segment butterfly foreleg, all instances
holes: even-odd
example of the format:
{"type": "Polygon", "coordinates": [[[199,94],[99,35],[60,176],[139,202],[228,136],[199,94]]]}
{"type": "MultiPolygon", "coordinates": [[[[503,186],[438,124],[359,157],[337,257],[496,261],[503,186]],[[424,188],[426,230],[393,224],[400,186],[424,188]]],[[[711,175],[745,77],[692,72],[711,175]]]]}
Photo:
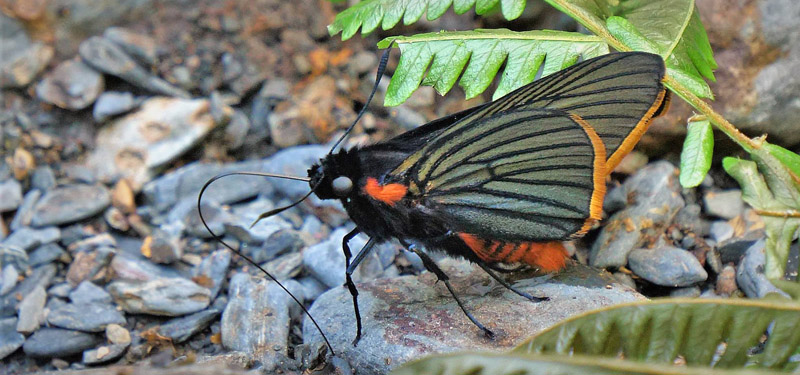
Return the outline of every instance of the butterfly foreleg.
{"type": "Polygon", "coordinates": [[[506,288],[519,295],[531,301],[536,302],[546,301],[550,299],[547,297],[536,297],[524,292],[517,289],[499,276],[484,262],[480,260],[476,260],[475,263],[484,270],[487,274],[506,288]]]}
{"type": "Polygon", "coordinates": [[[408,250],[418,255],[422,261],[426,269],[436,275],[439,281],[442,281],[463,312],[469,319],[472,323],[482,330],[485,335],[489,338],[494,338],[494,333],[477,320],[466,308],[455,292],[450,283],[449,278],[425,252],[421,251],[415,245],[401,240],[401,244],[408,250]]]}
{"type": "MultiPolygon", "coordinates": [[[[352,344],[356,346],[361,337],[362,329],[362,325],[360,313],[358,305],[358,291],[351,277],[352,273],[346,271],[345,278],[345,285],[348,289],[352,297],[353,301],[354,311],[356,319],[357,331],[356,336],[352,344]]],[[[360,233],[360,229],[356,228],[343,237],[342,244],[342,248],[345,258],[346,270],[350,270],[350,260],[352,256],[349,245],[349,241],[358,234],[360,233]]]]}

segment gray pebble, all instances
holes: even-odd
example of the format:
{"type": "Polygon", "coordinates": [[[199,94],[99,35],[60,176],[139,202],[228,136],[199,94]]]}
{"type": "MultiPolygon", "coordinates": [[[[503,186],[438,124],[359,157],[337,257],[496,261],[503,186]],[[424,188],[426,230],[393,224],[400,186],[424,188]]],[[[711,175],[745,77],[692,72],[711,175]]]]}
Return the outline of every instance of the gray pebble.
{"type": "Polygon", "coordinates": [[[107,268],[115,256],[116,251],[113,247],[102,246],[94,250],[77,252],[67,271],[66,278],[74,287],[86,280],[94,280],[103,275],[103,273],[107,268]]]}
{"type": "Polygon", "coordinates": [[[269,200],[265,199],[257,199],[257,200],[241,205],[234,206],[232,214],[235,219],[234,222],[225,225],[225,232],[233,236],[242,242],[253,244],[254,243],[262,243],[268,239],[274,233],[282,229],[289,229],[293,226],[278,215],[258,220],[260,215],[275,208],[273,203],[269,200]]]}
{"type": "Polygon", "coordinates": [[[30,225],[35,206],[43,193],[39,190],[31,190],[26,193],[23,199],[23,202],[17,211],[9,226],[13,231],[30,225]]]}
{"type": "Polygon", "coordinates": [[[312,301],[319,297],[324,292],[329,289],[327,286],[312,276],[305,276],[298,279],[299,283],[303,286],[303,294],[308,301],[312,301]]]}
{"type": "Polygon", "coordinates": [[[136,107],[137,103],[132,93],[124,92],[120,92],[108,91],[110,92],[105,92],[99,96],[93,107],[93,118],[98,122],[103,122],[116,115],[118,115],[129,111],[136,107]]]}
{"type": "Polygon", "coordinates": [[[0,269],[5,268],[6,265],[10,265],[14,267],[18,273],[26,273],[29,268],[29,258],[25,251],[16,246],[9,246],[4,244],[0,244],[0,269]]]}
{"type": "Polygon", "coordinates": [[[113,282],[108,286],[108,290],[117,304],[127,312],[164,316],[179,316],[199,311],[207,307],[210,302],[210,291],[188,280],[181,278],[173,279],[158,279],[146,282],[120,281],[113,282]]]}
{"type": "Polygon", "coordinates": [[[13,232],[3,243],[3,245],[17,247],[25,251],[29,251],[40,245],[58,241],[61,237],[61,233],[59,227],[49,227],[38,229],[27,227],[23,227],[13,232]]]}
{"type": "Polygon", "coordinates": [[[36,204],[32,218],[32,225],[38,227],[66,224],[93,216],[100,213],[110,205],[110,196],[108,190],[100,185],[69,185],[56,188],[47,192],[36,204]]]}
{"type": "Polygon", "coordinates": [[[38,285],[44,288],[48,287],[56,273],[56,266],[52,264],[47,264],[33,269],[32,273],[28,276],[8,293],[0,298],[0,317],[6,317],[16,315],[16,307],[19,302],[17,295],[25,296],[32,292],[38,285]]]}
{"type": "Polygon", "coordinates": [[[39,358],[67,357],[73,355],[82,353],[85,350],[94,347],[103,340],[97,335],[77,331],[55,328],[43,328],[35,333],[24,342],[23,349],[28,356],[39,358]]]}
{"type": "Polygon", "coordinates": [[[670,162],[660,161],[648,165],[640,170],[623,184],[625,191],[625,196],[629,198],[631,205],[611,216],[606,222],[597,239],[593,244],[590,255],[590,265],[597,267],[620,267],[627,263],[628,253],[643,243],[660,235],[664,228],[668,227],[677,213],[684,205],[684,201],[680,193],[681,189],[677,176],[678,171],[670,162]]]}
{"type": "Polygon", "coordinates": [[[105,332],[106,336],[110,343],[115,344],[120,344],[127,345],[131,343],[131,336],[129,331],[125,328],[117,324],[110,324],[106,327],[105,332]]]}
{"type": "Polygon", "coordinates": [[[61,246],[56,243],[48,243],[38,247],[29,254],[29,264],[33,267],[52,262],[59,259],[69,259],[68,254],[61,246]]]}
{"type": "Polygon", "coordinates": [[[110,362],[120,358],[125,352],[129,345],[117,344],[112,344],[108,345],[104,345],[97,348],[87,350],[83,352],[82,359],[83,364],[88,365],[96,365],[110,362]]]}
{"type": "Polygon", "coordinates": [[[683,229],[699,235],[705,235],[708,230],[708,223],[700,217],[702,209],[699,204],[689,204],[679,210],[674,219],[674,223],[679,227],[683,229]]]}
{"type": "Polygon", "coordinates": [[[627,203],[627,197],[625,193],[625,189],[619,185],[610,188],[605,196],[603,204],[603,209],[607,214],[611,214],[620,210],[626,207],[627,203]]]}
{"type": "Polygon", "coordinates": [[[0,361],[22,346],[25,340],[25,336],[16,331],[17,319],[13,317],[10,318],[0,319],[0,361]]]}
{"type": "Polygon", "coordinates": [[[114,275],[114,280],[143,281],[150,281],[160,279],[164,279],[181,278],[180,273],[173,268],[154,264],[143,257],[126,253],[121,253],[113,258],[111,262],[110,267],[114,275]]]}
{"type": "Polygon", "coordinates": [[[221,326],[222,343],[225,348],[252,354],[268,351],[273,351],[287,355],[288,349],[289,321],[290,323],[289,309],[290,297],[277,285],[262,278],[252,277],[246,274],[238,273],[231,278],[228,294],[229,301],[222,315],[221,326]]]}
{"type": "Polygon", "coordinates": [[[249,247],[242,249],[257,263],[263,263],[284,254],[292,252],[299,252],[305,245],[302,235],[297,231],[289,229],[284,229],[273,233],[264,243],[262,247],[258,248],[249,247]]]}
{"type": "Polygon", "coordinates": [[[36,286],[32,291],[24,296],[18,307],[19,312],[18,315],[19,319],[17,323],[17,331],[26,335],[34,332],[39,329],[40,325],[44,320],[44,309],[47,297],[45,289],[41,286],[36,286]]]}
{"type": "Polygon", "coordinates": [[[50,325],[63,328],[87,332],[103,332],[108,324],[126,324],[125,317],[110,304],[96,303],[77,304],[76,303],[67,304],[49,312],[47,319],[50,325]]]}
{"type": "Polygon", "coordinates": [[[0,271],[3,274],[0,274],[0,296],[5,295],[13,289],[17,284],[19,273],[14,265],[10,264],[6,264],[0,271]]]}
{"type": "Polygon", "coordinates": [[[687,287],[676,288],[670,291],[670,297],[677,298],[696,298],[701,295],[701,291],[700,287],[696,286],[691,286],[687,287]]]}
{"type": "Polygon", "coordinates": [[[0,37],[0,44],[2,44],[4,53],[0,57],[0,88],[21,88],[30,83],[48,64],[54,54],[54,49],[42,42],[33,42],[29,37],[20,22],[0,13],[0,23],[3,27],[3,33],[0,37]]]}
{"type": "Polygon", "coordinates": [[[63,282],[52,286],[47,291],[48,295],[56,297],[65,298],[69,297],[69,295],[73,290],[73,286],[67,282],[63,282]]]}
{"type": "Polygon", "coordinates": [[[41,191],[46,191],[56,186],[56,180],[54,172],[50,166],[45,165],[36,168],[33,172],[31,178],[31,189],[37,189],[41,191]]]}
{"type": "Polygon", "coordinates": [[[102,234],[93,235],[73,242],[68,245],[68,250],[73,253],[82,252],[87,252],[99,249],[105,247],[118,247],[115,238],[108,233],[100,233],[102,234]]]}
{"type": "Polygon", "coordinates": [[[61,63],[49,72],[45,76],[36,86],[36,94],[42,101],[53,104],[61,108],[72,110],[79,110],[87,107],[93,103],[104,89],[105,85],[104,77],[95,70],[82,62],[80,58],[75,58],[61,63]]]}
{"type": "Polygon", "coordinates": [[[7,180],[0,182],[0,213],[16,210],[22,203],[22,187],[18,181],[14,179],[7,179],[7,180]]]}
{"type": "Polygon", "coordinates": [[[193,274],[195,278],[199,277],[204,277],[211,281],[211,285],[209,287],[211,294],[211,299],[216,298],[226,278],[228,269],[231,261],[231,253],[226,249],[213,251],[210,255],[203,259],[201,263],[194,269],[193,274]]]}
{"type": "Polygon", "coordinates": [[[165,264],[170,264],[179,260],[183,254],[183,249],[178,236],[175,236],[159,229],[155,229],[152,234],[145,239],[142,248],[142,254],[149,254],[148,258],[154,263],[165,264]]]}
{"type": "Polygon", "coordinates": [[[104,289],[89,281],[82,281],[75,289],[69,293],[70,300],[75,304],[83,304],[94,303],[109,304],[113,301],[111,297],[104,289]]]}
{"type": "Polygon", "coordinates": [[[742,197],[741,190],[735,189],[734,190],[720,191],[709,191],[704,194],[703,199],[706,213],[710,215],[726,219],[731,219],[741,214],[744,209],[744,204],[742,197]]]}
{"type": "Polygon", "coordinates": [[[726,221],[715,221],[711,223],[709,235],[714,240],[718,243],[729,239],[733,236],[734,232],[734,228],[726,221]]]}
{"type": "Polygon", "coordinates": [[[157,44],[152,38],[146,35],[137,33],[122,27],[109,27],[103,32],[103,37],[112,42],[124,50],[128,54],[144,64],[153,65],[157,64],[157,44]]]}
{"type": "Polygon", "coordinates": [[[631,252],[628,257],[630,269],[637,275],[657,285],[677,287],[688,286],[707,279],[708,275],[695,256],[685,250],[673,247],[663,247],[655,249],[637,249],[631,252]]]}
{"type": "Polygon", "coordinates": [[[180,343],[187,340],[197,333],[203,330],[221,314],[227,304],[227,299],[223,297],[216,299],[208,309],[182,317],[170,320],[163,324],[158,329],[160,334],[171,339],[173,343],[180,343]]]}
{"type": "Polygon", "coordinates": [[[62,166],[61,170],[65,178],[71,181],[79,183],[88,184],[93,184],[97,182],[97,178],[93,169],[82,164],[73,163],[69,163],[62,166]]]}
{"type": "Polygon", "coordinates": [[[759,240],[747,249],[743,258],[736,272],[736,283],[740,289],[750,298],[762,298],[769,293],[775,292],[785,294],[774,286],[767,278],[764,273],[765,263],[765,240],[759,240]]]}

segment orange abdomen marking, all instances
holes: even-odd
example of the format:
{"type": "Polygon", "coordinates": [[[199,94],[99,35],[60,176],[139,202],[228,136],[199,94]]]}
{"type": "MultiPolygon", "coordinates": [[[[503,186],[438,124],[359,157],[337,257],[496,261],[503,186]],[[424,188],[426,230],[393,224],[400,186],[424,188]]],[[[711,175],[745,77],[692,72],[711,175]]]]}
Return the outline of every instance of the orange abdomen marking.
{"type": "Polygon", "coordinates": [[[364,192],[369,196],[390,206],[393,206],[405,196],[408,190],[407,186],[397,183],[392,183],[384,185],[380,185],[376,178],[369,177],[363,189],[364,192]]]}
{"type": "Polygon", "coordinates": [[[568,254],[563,244],[558,241],[540,243],[534,242],[506,243],[499,241],[489,241],[481,239],[474,235],[465,233],[459,233],[459,236],[470,249],[481,259],[487,262],[518,263],[524,263],[536,267],[545,272],[552,272],[560,270],[565,267],[568,254]]]}

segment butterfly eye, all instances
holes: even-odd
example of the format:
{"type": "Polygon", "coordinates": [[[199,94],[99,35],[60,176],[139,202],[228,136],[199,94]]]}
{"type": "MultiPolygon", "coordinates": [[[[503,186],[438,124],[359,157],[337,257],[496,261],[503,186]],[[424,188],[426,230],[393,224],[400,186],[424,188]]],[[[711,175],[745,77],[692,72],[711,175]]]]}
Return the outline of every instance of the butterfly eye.
{"type": "Polygon", "coordinates": [[[351,192],[353,185],[352,181],[349,177],[341,176],[333,180],[332,185],[333,190],[336,195],[340,197],[343,197],[347,195],[351,192]]]}

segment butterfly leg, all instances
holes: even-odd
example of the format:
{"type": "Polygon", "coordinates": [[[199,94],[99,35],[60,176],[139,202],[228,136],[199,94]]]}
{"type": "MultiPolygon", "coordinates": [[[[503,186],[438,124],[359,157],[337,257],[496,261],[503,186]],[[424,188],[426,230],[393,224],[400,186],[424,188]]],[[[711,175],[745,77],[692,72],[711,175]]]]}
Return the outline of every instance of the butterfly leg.
{"type": "MultiPolygon", "coordinates": [[[[357,331],[356,336],[352,345],[356,346],[361,337],[362,329],[362,325],[360,313],[358,305],[358,291],[351,277],[351,273],[346,272],[345,277],[345,285],[348,289],[352,297],[357,327],[357,331]]],[[[357,227],[344,236],[342,242],[342,247],[345,258],[346,269],[350,269],[350,261],[352,254],[349,245],[349,241],[361,231],[357,227]]]]}
{"type": "Polygon", "coordinates": [[[427,254],[421,251],[413,244],[404,241],[400,241],[409,251],[413,252],[419,256],[427,270],[433,273],[437,276],[438,280],[443,282],[450,293],[456,301],[458,305],[466,316],[470,319],[471,322],[484,332],[485,336],[489,338],[494,338],[494,333],[478,321],[466,308],[453,289],[449,281],[449,278],[427,254]]]}
{"type": "Polygon", "coordinates": [[[519,295],[531,301],[536,302],[546,301],[550,299],[547,297],[536,297],[524,292],[517,289],[511,285],[494,272],[487,264],[481,261],[474,262],[479,265],[487,274],[506,288],[519,295]]]}

